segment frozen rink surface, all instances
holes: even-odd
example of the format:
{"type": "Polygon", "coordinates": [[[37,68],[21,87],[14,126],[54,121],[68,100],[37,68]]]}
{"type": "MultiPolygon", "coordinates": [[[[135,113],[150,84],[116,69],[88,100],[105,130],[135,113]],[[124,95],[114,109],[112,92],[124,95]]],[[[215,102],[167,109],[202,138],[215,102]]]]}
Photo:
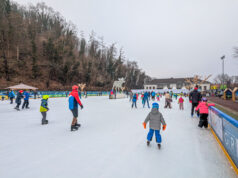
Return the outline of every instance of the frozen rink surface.
{"type": "Polygon", "coordinates": [[[160,178],[232,178],[236,176],[227,159],[210,131],[198,128],[198,118],[190,118],[190,105],[186,99],[185,104],[185,111],[179,111],[177,102],[172,103],[173,109],[163,109],[164,104],[164,100],[159,102],[161,109],[160,109],[167,123],[167,130],[162,132],[162,150],[158,150],[154,137],[150,147],[146,147],[146,138],[148,131],[148,124],[146,131],[143,127],[142,124],[150,109],[142,108],[141,100],[138,101],[138,109],[131,109],[131,105],[127,99],[109,100],[108,97],[92,97],[82,100],[84,107],[83,111],[79,110],[79,121],[82,125],[77,132],[70,132],[70,126],[72,119],[72,114],[68,108],[67,98],[49,99],[49,111],[47,117],[49,121],[49,125],[41,126],[41,115],[39,111],[40,104],[40,100],[30,100],[30,109],[21,111],[14,110],[15,104],[10,106],[9,101],[0,102],[0,178],[160,178]]]}

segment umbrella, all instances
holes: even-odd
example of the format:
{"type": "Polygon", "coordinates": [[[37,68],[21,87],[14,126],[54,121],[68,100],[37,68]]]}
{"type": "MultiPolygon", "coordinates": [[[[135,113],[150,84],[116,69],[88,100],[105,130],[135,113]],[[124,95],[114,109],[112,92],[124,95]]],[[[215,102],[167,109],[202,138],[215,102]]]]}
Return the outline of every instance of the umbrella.
{"type": "Polygon", "coordinates": [[[23,84],[23,83],[17,85],[11,86],[5,89],[12,89],[17,90],[21,89],[26,90],[37,90],[38,88],[23,84]]]}

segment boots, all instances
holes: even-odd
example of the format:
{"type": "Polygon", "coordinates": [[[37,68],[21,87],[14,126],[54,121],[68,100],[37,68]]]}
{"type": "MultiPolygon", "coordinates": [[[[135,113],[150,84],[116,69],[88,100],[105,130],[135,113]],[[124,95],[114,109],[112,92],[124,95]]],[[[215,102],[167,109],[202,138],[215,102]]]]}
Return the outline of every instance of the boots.
{"type": "Polygon", "coordinates": [[[75,125],[76,127],[80,127],[82,125],[77,123],[75,125]]]}
{"type": "Polygon", "coordinates": [[[43,120],[43,118],[41,124],[44,125],[48,124],[48,120],[43,120]]]}
{"type": "Polygon", "coordinates": [[[78,127],[74,125],[71,125],[71,131],[75,131],[78,130],[78,127]]]}
{"type": "Polygon", "coordinates": [[[161,147],[161,144],[158,144],[158,149],[162,148],[161,147]]]}
{"type": "Polygon", "coordinates": [[[151,145],[150,144],[150,141],[147,141],[147,146],[151,145]]]}

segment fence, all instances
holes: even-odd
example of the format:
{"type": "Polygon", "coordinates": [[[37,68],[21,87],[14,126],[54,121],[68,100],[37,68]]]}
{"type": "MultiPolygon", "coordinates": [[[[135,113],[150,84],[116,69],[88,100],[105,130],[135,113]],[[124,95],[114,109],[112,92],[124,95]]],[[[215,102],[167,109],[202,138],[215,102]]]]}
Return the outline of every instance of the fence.
{"type": "Polygon", "coordinates": [[[210,107],[209,112],[209,123],[217,136],[225,149],[236,166],[237,169],[238,165],[238,121],[214,107],[210,107]]]}
{"type": "MultiPolygon", "coordinates": [[[[68,96],[71,91],[37,91],[36,96],[37,98],[41,98],[44,95],[49,95],[49,97],[64,97],[68,96]]],[[[109,95],[109,92],[107,91],[87,91],[87,96],[104,96],[109,95]]],[[[4,92],[0,92],[0,99],[4,95],[6,100],[7,98],[6,94],[7,95],[6,91],[2,91],[4,92]]],[[[34,92],[30,92],[30,98],[34,98],[34,92]]],[[[81,96],[84,97],[85,95],[85,93],[83,92],[81,92],[81,96]]],[[[16,95],[16,92],[15,93],[16,95]]]]}

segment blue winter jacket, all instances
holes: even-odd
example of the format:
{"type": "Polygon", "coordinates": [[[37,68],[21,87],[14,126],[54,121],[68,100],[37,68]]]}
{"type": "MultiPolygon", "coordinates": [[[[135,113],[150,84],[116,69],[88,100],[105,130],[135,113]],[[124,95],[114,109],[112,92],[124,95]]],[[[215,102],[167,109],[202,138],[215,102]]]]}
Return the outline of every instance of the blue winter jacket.
{"type": "Polygon", "coordinates": [[[137,96],[138,95],[134,94],[132,100],[134,102],[138,101],[137,100],[137,96]]]}
{"type": "Polygon", "coordinates": [[[29,96],[30,96],[28,92],[24,92],[24,100],[29,100],[29,96]]]}
{"type": "Polygon", "coordinates": [[[145,92],[144,94],[144,98],[142,99],[147,100],[149,95],[148,92],[145,92]]]}
{"type": "Polygon", "coordinates": [[[13,91],[9,92],[9,98],[15,98],[15,95],[13,91]]]}
{"type": "Polygon", "coordinates": [[[155,92],[152,92],[151,95],[152,96],[154,97],[155,96],[155,92]]]}

